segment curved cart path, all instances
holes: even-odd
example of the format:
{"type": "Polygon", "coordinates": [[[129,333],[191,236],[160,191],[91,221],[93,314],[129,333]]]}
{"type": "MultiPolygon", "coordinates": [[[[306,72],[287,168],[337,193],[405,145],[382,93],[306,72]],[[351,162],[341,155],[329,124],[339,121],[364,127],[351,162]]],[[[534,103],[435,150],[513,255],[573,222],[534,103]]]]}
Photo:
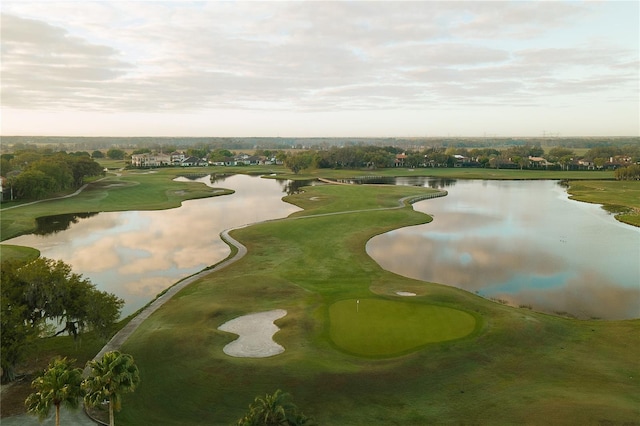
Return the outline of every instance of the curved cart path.
{"type": "MultiPolygon", "coordinates": [[[[225,242],[237,249],[236,253],[213,267],[202,271],[186,278],[172,286],[168,290],[145,307],[134,317],[130,320],[128,324],[116,333],[112,338],[93,359],[98,360],[107,352],[119,349],[122,345],[145,320],[178,292],[197,280],[222,269],[245,256],[248,249],[241,243],[229,235],[230,231],[263,222],[258,222],[225,230],[220,235],[225,242]]],[[[272,219],[264,222],[280,220],[294,220],[325,216],[347,214],[369,211],[387,210],[403,208],[407,203],[412,204],[417,201],[434,197],[432,195],[423,198],[414,196],[405,197],[399,200],[398,206],[327,213],[313,215],[272,219]]],[[[64,419],[66,424],[74,426],[80,426],[95,425],[96,423],[85,414],[83,410],[65,410],[64,419]]],[[[50,417],[42,423],[38,422],[37,418],[25,414],[2,419],[2,423],[13,426],[29,426],[39,424],[52,424],[54,417],[50,417]]],[[[60,198],[66,198],[76,195],[86,187],[85,185],[74,193],[60,198]]],[[[90,374],[90,370],[87,366],[83,372],[84,377],[90,374]]],[[[445,196],[447,192],[441,190],[436,196],[445,196]]],[[[327,183],[338,184],[337,182],[327,181],[327,183]]],[[[21,207],[15,206],[10,208],[21,207]]]]}
{"type": "MultiPolygon", "coordinates": [[[[168,290],[145,307],[120,330],[112,338],[93,359],[96,360],[100,359],[106,352],[118,350],[122,345],[140,325],[145,320],[166,302],[181,290],[190,284],[201,278],[217,271],[242,258],[247,252],[247,248],[228,234],[232,229],[239,229],[249,225],[245,225],[240,227],[229,229],[224,231],[220,234],[223,240],[229,244],[237,248],[237,252],[232,256],[228,258],[216,265],[211,269],[207,269],[186,278],[169,288],[168,290]]],[[[84,374],[86,375],[90,372],[89,367],[85,367],[84,374]]]]}
{"type": "MultiPolygon", "coordinates": [[[[227,243],[238,250],[235,254],[210,269],[207,269],[184,279],[171,287],[163,294],[144,308],[124,327],[117,333],[113,337],[94,358],[94,360],[100,359],[106,352],[119,349],[124,342],[128,339],[139,326],[144,321],[167,301],[184,288],[197,280],[222,269],[245,256],[247,252],[246,247],[241,243],[229,235],[230,231],[257,224],[253,223],[225,230],[220,234],[222,239],[227,243]]],[[[348,211],[344,211],[303,216],[273,219],[264,222],[284,220],[294,220],[325,216],[356,213],[368,211],[388,210],[402,208],[408,203],[412,203],[423,198],[413,196],[409,196],[399,200],[398,206],[348,211]]],[[[442,191],[439,196],[446,195],[446,191],[442,191]]],[[[85,375],[89,372],[85,367],[85,375]]]]}

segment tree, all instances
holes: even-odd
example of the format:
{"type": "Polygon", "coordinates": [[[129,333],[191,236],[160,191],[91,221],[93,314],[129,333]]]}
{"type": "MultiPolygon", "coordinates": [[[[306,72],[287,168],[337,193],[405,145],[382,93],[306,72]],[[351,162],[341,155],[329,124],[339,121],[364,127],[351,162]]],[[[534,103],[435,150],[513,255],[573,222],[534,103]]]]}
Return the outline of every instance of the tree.
{"type": "Polygon", "coordinates": [[[106,156],[110,159],[117,160],[123,160],[126,154],[123,150],[115,148],[112,148],[108,150],[106,156]]]}
{"type": "Polygon", "coordinates": [[[39,170],[28,170],[17,175],[14,181],[14,188],[18,198],[41,199],[51,192],[55,191],[56,183],[54,179],[43,172],[39,170]]]}
{"type": "Polygon", "coordinates": [[[57,334],[66,332],[76,338],[86,329],[96,330],[103,338],[107,336],[113,324],[119,317],[124,301],[114,295],[97,290],[91,282],[80,275],[72,273],[71,267],[63,262],[45,258],[40,258],[24,264],[3,261],[0,270],[1,311],[0,356],[3,373],[2,381],[12,381],[15,377],[15,367],[22,358],[28,343],[39,336],[48,321],[55,321],[64,326],[57,334]]]}
{"type": "Polygon", "coordinates": [[[15,380],[15,367],[24,357],[25,349],[29,343],[38,337],[39,331],[38,327],[33,327],[29,321],[30,314],[26,305],[20,302],[22,295],[22,288],[14,284],[13,276],[15,270],[19,265],[12,262],[3,262],[0,271],[0,324],[1,328],[0,339],[0,365],[2,369],[2,383],[15,380]]]}
{"type": "Polygon", "coordinates": [[[550,150],[548,154],[549,160],[552,162],[557,162],[561,161],[562,158],[565,157],[571,158],[575,156],[575,155],[574,151],[568,148],[559,147],[555,147],[551,149],[550,150]]]}
{"type": "Polygon", "coordinates": [[[91,369],[91,373],[85,380],[82,385],[83,390],[86,392],[84,401],[87,406],[94,407],[106,400],[109,404],[109,412],[110,426],[114,426],[114,412],[120,410],[122,401],[122,395],[126,393],[133,392],[136,388],[140,381],[139,371],[132,356],[128,354],[123,354],[118,351],[106,352],[100,360],[89,361],[88,365],[91,369]]]}
{"type": "Polygon", "coordinates": [[[95,159],[100,158],[104,158],[104,156],[105,156],[103,152],[99,150],[96,150],[92,152],[91,157],[95,159]]]}
{"type": "Polygon", "coordinates": [[[69,408],[76,409],[79,405],[79,400],[82,395],[81,385],[82,381],[82,369],[73,367],[75,360],[68,360],[65,358],[55,358],[50,363],[48,367],[43,373],[32,382],[32,386],[36,391],[28,396],[25,403],[28,412],[39,416],[40,421],[47,417],[52,406],[55,406],[56,420],[56,426],[60,426],[60,407],[63,405],[69,408]]]}
{"type": "Polygon", "coordinates": [[[311,165],[313,158],[312,154],[307,152],[294,153],[296,154],[287,155],[284,161],[284,165],[288,168],[296,175],[299,171],[307,168],[311,165]]]}
{"type": "Polygon", "coordinates": [[[73,182],[73,176],[67,160],[72,158],[65,154],[64,156],[58,155],[51,157],[45,157],[31,164],[28,170],[37,170],[43,172],[48,177],[52,178],[55,183],[52,189],[55,192],[57,192],[70,188],[73,182]]]}
{"type": "Polygon", "coordinates": [[[630,165],[628,166],[619,168],[615,170],[615,178],[618,180],[640,180],[640,165],[630,165]]]}
{"type": "Polygon", "coordinates": [[[98,176],[104,174],[103,169],[97,162],[92,159],[88,157],[83,156],[81,157],[71,157],[70,165],[73,178],[73,184],[77,187],[81,186],[84,182],[84,177],[94,176],[98,176]]]}
{"type": "Polygon", "coordinates": [[[249,412],[237,422],[237,426],[278,426],[282,425],[287,426],[310,425],[313,423],[311,419],[307,417],[297,409],[296,405],[288,401],[290,395],[278,389],[272,394],[266,394],[264,398],[260,397],[256,397],[254,401],[249,407],[249,412]]]}

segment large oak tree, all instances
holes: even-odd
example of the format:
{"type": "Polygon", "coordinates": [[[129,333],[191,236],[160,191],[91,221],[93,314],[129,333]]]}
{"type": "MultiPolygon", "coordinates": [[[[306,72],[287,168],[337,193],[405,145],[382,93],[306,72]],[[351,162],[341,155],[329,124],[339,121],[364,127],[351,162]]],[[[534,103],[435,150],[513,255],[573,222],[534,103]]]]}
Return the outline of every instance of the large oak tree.
{"type": "Polygon", "coordinates": [[[93,330],[106,338],[113,324],[119,317],[124,301],[112,294],[98,290],[89,280],[73,272],[67,263],[46,258],[39,258],[27,263],[2,262],[0,273],[0,311],[1,333],[0,337],[1,349],[0,359],[3,372],[2,381],[12,381],[15,377],[15,367],[22,359],[29,342],[39,337],[48,325],[56,325],[58,329],[57,334],[68,333],[76,338],[84,331],[93,330]]]}

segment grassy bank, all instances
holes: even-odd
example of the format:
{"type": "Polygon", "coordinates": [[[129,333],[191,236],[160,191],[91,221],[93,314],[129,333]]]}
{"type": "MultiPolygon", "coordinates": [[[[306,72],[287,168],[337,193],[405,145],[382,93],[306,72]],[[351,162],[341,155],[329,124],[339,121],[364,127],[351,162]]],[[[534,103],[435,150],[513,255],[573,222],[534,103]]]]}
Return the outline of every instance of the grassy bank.
{"type": "Polygon", "coordinates": [[[55,214],[136,210],[154,210],[178,207],[182,201],[225,194],[201,185],[188,182],[174,182],[173,179],[183,173],[239,173],[272,175],[281,179],[314,179],[321,177],[336,179],[363,176],[429,176],[456,179],[592,179],[613,179],[613,172],[576,171],[510,170],[450,168],[351,170],[316,169],[306,170],[296,175],[282,166],[220,167],[194,168],[185,169],[177,168],[165,168],[150,170],[125,170],[121,169],[125,163],[120,160],[105,161],[103,165],[111,170],[107,178],[90,184],[83,192],[74,197],[47,201],[15,208],[11,208],[24,202],[6,202],[1,204],[0,242],[35,230],[35,218],[55,214]]]}
{"type": "Polygon", "coordinates": [[[26,262],[37,259],[40,255],[40,251],[33,248],[11,245],[0,245],[0,260],[13,260],[21,262],[24,261],[26,262]]]}
{"type": "MultiPolygon", "coordinates": [[[[199,183],[172,181],[185,170],[172,168],[149,171],[132,170],[120,172],[116,175],[111,174],[105,179],[92,183],[78,195],[69,198],[45,201],[34,204],[11,208],[11,203],[2,203],[0,226],[0,237],[2,241],[20,235],[31,232],[36,228],[35,218],[55,214],[139,210],[158,210],[179,207],[182,201],[225,194],[230,192],[221,192],[199,183]]],[[[193,173],[207,169],[190,169],[193,173]]]]}
{"type": "MultiPolygon", "coordinates": [[[[235,231],[232,235],[246,244],[250,252],[242,261],[188,287],[147,321],[123,349],[135,355],[144,381],[136,393],[126,396],[118,424],[231,424],[243,414],[254,397],[280,388],[292,394],[297,405],[323,425],[417,424],[467,423],[480,424],[618,424],[640,422],[640,321],[575,321],[496,304],[460,290],[400,277],[380,269],[364,252],[364,243],[373,235],[399,227],[426,222],[431,219],[409,208],[329,215],[350,210],[362,210],[396,206],[403,196],[424,194],[426,188],[321,186],[306,189],[288,200],[306,209],[291,216],[296,219],[271,222],[235,231]],[[331,337],[331,305],[353,299],[399,302],[425,307],[435,307],[471,315],[477,322],[471,334],[453,341],[427,342],[420,340],[398,356],[354,356],[331,337]],[[285,308],[289,314],[277,322],[281,329],[274,338],[287,349],[281,356],[258,360],[230,358],[221,349],[236,337],[216,329],[225,321],[250,312],[285,308]],[[415,292],[415,297],[399,298],[396,291],[415,292]],[[306,217],[322,213],[328,216],[306,217]]],[[[77,197],[2,211],[2,239],[31,230],[35,217],[61,213],[171,208],[187,199],[219,195],[200,184],[171,182],[181,169],[165,169],[152,173],[134,171],[99,182],[77,197]]],[[[556,179],[606,177],[599,172],[538,172],[511,170],[422,169],[414,171],[396,169],[383,171],[327,171],[321,175],[336,178],[360,175],[409,175],[428,174],[444,178],[556,179]]],[[[594,197],[586,201],[602,203],[605,198],[619,204],[638,202],[620,182],[586,182],[584,194],[594,197]]],[[[66,340],[50,340],[48,351],[38,350],[33,357],[45,363],[55,353],[83,359],[92,357],[102,344],[83,341],[82,357],[66,340]]],[[[292,177],[286,170],[245,167],[226,171],[267,172],[292,177]]],[[[1,258],[34,254],[2,246],[1,258]]],[[[295,178],[315,178],[317,171],[295,178]]],[[[225,172],[220,167],[199,170],[225,172]]]]}
{"type": "Polygon", "coordinates": [[[231,424],[243,414],[254,397],[279,388],[291,393],[298,406],[321,425],[420,424],[519,424],[526,423],[585,424],[637,422],[640,418],[640,332],[640,321],[576,321],[503,306],[453,288],[408,279],[384,271],[365,254],[364,245],[371,236],[397,227],[423,223],[431,219],[409,208],[309,217],[314,213],[328,213],[396,205],[399,198],[426,190],[412,187],[357,188],[320,185],[288,199],[306,209],[293,219],[270,222],[235,231],[232,235],[249,247],[249,254],[239,262],[186,288],[147,320],[122,349],[136,356],[144,382],[135,393],[127,396],[117,422],[121,424],[231,424]],[[366,299],[448,308],[476,318],[475,331],[459,340],[423,344],[399,356],[359,357],[342,350],[331,337],[330,306],[343,300],[366,299]],[[227,357],[221,349],[236,336],[216,330],[221,324],[240,315],[278,308],[287,309],[288,315],[276,323],[281,329],[274,339],[287,349],[283,354],[267,359],[248,359],[227,357]],[[397,291],[415,292],[415,298],[399,298],[397,291]]]}
{"type": "Polygon", "coordinates": [[[640,181],[572,181],[568,190],[571,198],[579,201],[602,204],[604,208],[612,213],[616,214],[616,219],[625,223],[640,227],[640,181]]]}

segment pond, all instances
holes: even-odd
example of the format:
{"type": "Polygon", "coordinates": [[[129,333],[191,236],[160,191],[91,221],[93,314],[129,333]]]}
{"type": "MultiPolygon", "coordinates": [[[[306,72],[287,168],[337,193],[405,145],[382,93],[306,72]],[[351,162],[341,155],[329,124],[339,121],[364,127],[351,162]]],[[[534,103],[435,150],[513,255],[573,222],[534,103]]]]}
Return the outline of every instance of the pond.
{"type": "Polygon", "coordinates": [[[125,300],[123,316],[131,314],[149,302],[159,293],[177,281],[224,259],[229,255],[230,249],[220,238],[219,233],[226,229],[269,219],[284,217],[300,209],[281,200],[285,194],[296,190],[291,182],[239,175],[233,175],[210,180],[208,176],[194,180],[214,187],[231,189],[237,192],[231,195],[187,201],[180,208],[157,211],[135,211],[53,216],[38,222],[39,228],[35,235],[26,235],[7,240],[2,243],[34,247],[41,251],[41,256],[64,261],[72,266],[73,271],[89,279],[101,290],[114,293],[125,300]]]}
{"type": "MultiPolygon", "coordinates": [[[[640,230],[618,222],[599,206],[570,200],[564,188],[553,181],[473,181],[406,177],[384,182],[447,189],[449,196],[414,203],[415,209],[435,216],[432,223],[397,230],[373,238],[367,245],[367,252],[385,269],[410,277],[459,287],[486,297],[551,313],[566,313],[581,318],[623,319],[640,317],[640,230]]],[[[90,279],[99,289],[112,292],[125,300],[124,316],[134,312],[175,282],[227,257],[231,251],[218,235],[225,229],[274,218],[285,217],[299,209],[280,200],[283,196],[310,182],[282,181],[242,175],[233,175],[210,180],[208,176],[194,179],[210,186],[236,190],[233,195],[186,201],[181,208],[158,211],[137,211],[53,216],[39,221],[39,235],[27,235],[8,240],[3,243],[35,247],[46,257],[62,260],[72,265],[74,271],[90,279]]]]}
{"type": "Polygon", "coordinates": [[[399,184],[445,187],[449,196],[414,203],[416,210],[432,215],[434,220],[428,224],[400,229],[375,237],[367,245],[367,252],[385,269],[412,278],[455,286],[510,305],[581,318],[624,319],[640,317],[640,229],[620,223],[598,205],[570,200],[564,188],[554,181],[494,181],[462,180],[441,182],[420,178],[406,178],[399,184]]]}

